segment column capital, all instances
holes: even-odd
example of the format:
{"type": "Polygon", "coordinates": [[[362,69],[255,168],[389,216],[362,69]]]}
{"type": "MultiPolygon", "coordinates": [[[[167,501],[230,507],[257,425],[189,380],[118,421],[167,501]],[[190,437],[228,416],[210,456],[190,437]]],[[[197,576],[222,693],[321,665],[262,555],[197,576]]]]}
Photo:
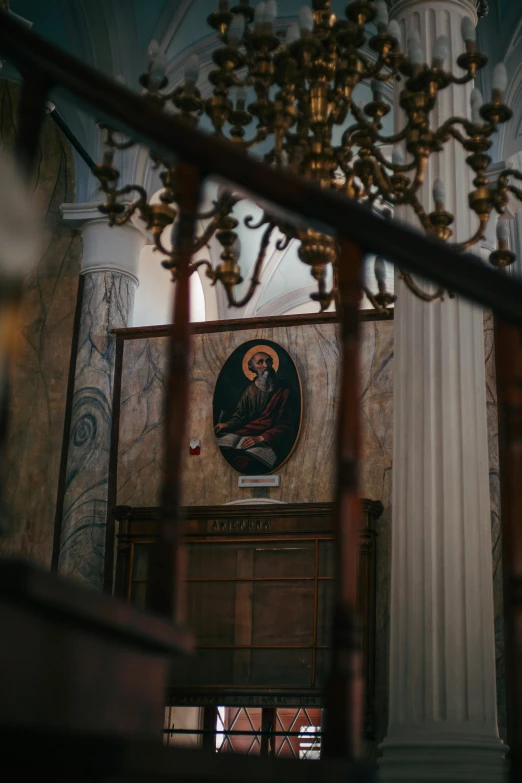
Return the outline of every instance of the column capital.
{"type": "MultiPolygon", "coordinates": [[[[431,3],[443,2],[456,4],[464,7],[468,6],[472,12],[474,9],[478,18],[482,18],[488,14],[488,0],[431,0],[431,3]]],[[[392,13],[394,17],[403,7],[416,5],[423,0],[386,0],[389,8],[392,13]]]]}
{"type": "Polygon", "coordinates": [[[131,221],[121,226],[110,226],[107,216],[100,212],[98,202],[88,202],[84,203],[65,203],[60,206],[64,222],[74,228],[80,228],[83,238],[83,254],[80,274],[88,274],[98,272],[116,272],[128,275],[139,285],[138,273],[139,255],[144,245],[150,242],[148,234],[138,221],[131,221]]]}

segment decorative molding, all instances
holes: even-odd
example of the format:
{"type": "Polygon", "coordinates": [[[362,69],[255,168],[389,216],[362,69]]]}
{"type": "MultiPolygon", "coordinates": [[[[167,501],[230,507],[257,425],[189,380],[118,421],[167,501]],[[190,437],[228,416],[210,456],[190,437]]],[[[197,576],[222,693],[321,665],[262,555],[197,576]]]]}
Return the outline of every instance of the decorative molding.
{"type": "MultiPolygon", "coordinates": [[[[187,520],[207,521],[217,517],[225,519],[244,518],[250,516],[256,519],[260,516],[272,519],[292,519],[301,518],[307,520],[318,517],[333,519],[334,509],[334,503],[290,503],[272,502],[271,507],[264,503],[258,503],[256,499],[250,499],[250,502],[244,501],[222,505],[191,506],[183,508],[183,517],[187,520]]],[[[121,522],[126,521],[146,522],[154,525],[161,517],[163,510],[159,507],[135,507],[123,505],[117,505],[112,510],[115,519],[121,522]]],[[[365,498],[361,498],[362,511],[373,519],[377,519],[383,514],[383,505],[381,501],[365,498]]]]}
{"type": "MultiPolygon", "coordinates": [[[[191,324],[191,334],[199,334],[269,328],[300,326],[311,324],[334,323],[339,322],[339,316],[335,311],[326,313],[309,313],[293,315],[270,316],[238,319],[195,322],[191,324]]],[[[124,340],[143,339],[169,336],[172,328],[170,325],[159,325],[155,326],[119,328],[113,330],[113,334],[121,335],[124,340]]],[[[361,310],[359,314],[360,321],[394,321],[393,309],[389,316],[374,310],[361,310]]]]}
{"type": "MultiPolygon", "coordinates": [[[[469,0],[475,7],[479,18],[485,17],[488,13],[489,9],[488,4],[488,0],[469,0]]],[[[387,0],[388,5],[391,10],[395,6],[399,5],[403,0],[387,0]]]]}

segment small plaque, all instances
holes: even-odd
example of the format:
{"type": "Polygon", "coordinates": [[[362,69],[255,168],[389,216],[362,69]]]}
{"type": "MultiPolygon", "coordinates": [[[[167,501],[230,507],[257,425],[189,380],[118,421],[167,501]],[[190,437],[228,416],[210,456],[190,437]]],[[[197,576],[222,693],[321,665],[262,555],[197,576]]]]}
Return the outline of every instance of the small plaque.
{"type": "Polygon", "coordinates": [[[280,475],[252,475],[250,476],[240,476],[238,480],[238,487],[280,487],[280,475]]]}

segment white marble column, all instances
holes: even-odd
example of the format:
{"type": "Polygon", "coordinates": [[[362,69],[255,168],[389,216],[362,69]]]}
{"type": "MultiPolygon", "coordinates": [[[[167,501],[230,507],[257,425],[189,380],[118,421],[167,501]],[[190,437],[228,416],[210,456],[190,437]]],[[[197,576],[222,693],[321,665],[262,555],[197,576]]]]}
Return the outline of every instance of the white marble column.
{"type": "Polygon", "coordinates": [[[111,329],[129,326],[132,318],[134,295],[138,282],[137,274],[139,254],[145,242],[145,236],[133,225],[110,228],[107,220],[98,212],[96,204],[67,204],[62,206],[65,221],[81,226],[83,238],[82,274],[84,281],[67,462],[59,560],[59,572],[101,589],[103,585],[105,538],[115,350],[115,339],[111,334],[111,329]]]}
{"type": "MultiPolygon", "coordinates": [[[[389,724],[379,767],[384,781],[446,781],[500,781],[503,777],[505,748],[497,736],[492,567],[482,310],[458,298],[427,304],[413,296],[398,278],[396,284],[394,375],[394,414],[389,724]]],[[[458,74],[457,55],[464,50],[460,30],[464,14],[476,21],[475,3],[468,0],[395,0],[391,15],[399,21],[404,42],[412,30],[418,31],[429,62],[436,37],[443,34],[450,38],[450,67],[458,74]]],[[[457,240],[473,234],[475,223],[467,205],[470,180],[462,151],[451,145],[431,163],[421,199],[430,211],[433,207],[431,189],[436,178],[443,180],[447,191],[446,207],[457,216],[454,227],[457,240]]],[[[437,124],[452,115],[468,116],[471,86],[451,86],[441,93],[435,120],[437,124]]],[[[400,215],[414,223],[414,215],[400,215]]]]}
{"type": "MultiPolygon", "coordinates": [[[[516,254],[516,260],[507,270],[510,275],[522,276],[522,203],[511,194],[509,201],[504,217],[508,219],[508,223],[510,230],[510,249],[516,254]]],[[[507,168],[522,172],[522,152],[518,152],[506,159],[503,168],[507,168]]],[[[513,180],[513,184],[519,186],[517,182],[513,180]]]]}

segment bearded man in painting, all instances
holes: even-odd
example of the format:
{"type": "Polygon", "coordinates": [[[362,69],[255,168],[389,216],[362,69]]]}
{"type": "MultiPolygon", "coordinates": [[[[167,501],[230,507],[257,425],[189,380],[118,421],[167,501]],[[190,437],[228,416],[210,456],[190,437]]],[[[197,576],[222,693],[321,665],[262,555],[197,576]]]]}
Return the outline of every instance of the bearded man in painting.
{"type": "Polygon", "coordinates": [[[248,361],[248,369],[254,377],[242,393],[234,413],[228,421],[218,423],[215,428],[219,446],[236,469],[251,473],[256,470],[261,473],[269,472],[284,459],[295,439],[297,424],[290,387],[280,379],[273,365],[273,357],[265,351],[258,351],[252,355],[248,361]]]}

